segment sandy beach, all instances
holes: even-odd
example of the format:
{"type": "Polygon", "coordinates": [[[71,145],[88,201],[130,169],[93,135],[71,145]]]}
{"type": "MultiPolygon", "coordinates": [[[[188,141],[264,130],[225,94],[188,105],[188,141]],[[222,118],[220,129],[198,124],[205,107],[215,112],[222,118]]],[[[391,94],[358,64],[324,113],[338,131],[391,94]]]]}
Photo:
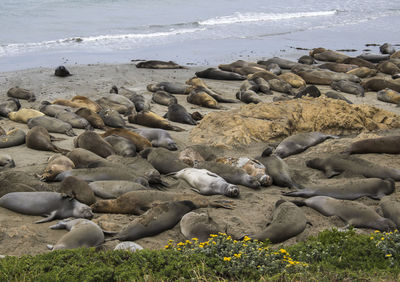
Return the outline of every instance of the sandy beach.
{"type": "MultiPolygon", "coordinates": [[[[133,63],[121,64],[67,65],[68,70],[74,75],[64,78],[55,77],[53,68],[37,68],[11,72],[0,73],[0,102],[6,99],[8,89],[17,86],[31,90],[35,93],[37,99],[34,103],[20,100],[22,107],[37,109],[42,101],[53,101],[58,98],[69,99],[77,95],[83,95],[93,100],[107,96],[112,85],[123,86],[144,96],[146,100],[151,100],[152,93],[146,90],[147,84],[167,81],[183,83],[194,76],[195,72],[205,67],[183,69],[163,70],[137,69],[133,63]]],[[[262,229],[269,220],[277,200],[291,198],[282,196],[282,192],[290,189],[272,186],[255,190],[240,185],[240,197],[234,200],[235,208],[231,210],[225,209],[204,208],[196,211],[207,211],[218,224],[227,226],[227,232],[236,235],[253,233],[262,229]]],[[[48,252],[46,245],[55,243],[67,230],[50,230],[49,226],[55,224],[55,221],[41,224],[33,223],[41,217],[23,215],[0,207],[0,255],[31,255],[48,252]]],[[[343,151],[353,140],[361,138],[399,134],[399,128],[388,131],[363,132],[328,140],[301,153],[284,159],[291,169],[293,179],[303,185],[328,182],[323,172],[306,167],[305,161],[317,156],[325,156],[343,151]]],[[[0,149],[0,153],[5,153],[11,155],[17,166],[9,171],[25,171],[35,188],[40,187],[40,182],[35,175],[42,172],[53,152],[31,150],[25,145],[0,149]]],[[[301,234],[285,242],[285,244],[295,243],[328,228],[342,228],[346,224],[337,217],[326,217],[311,208],[303,207],[302,209],[310,223],[301,234]]],[[[172,229],[155,236],[135,241],[144,247],[153,249],[162,248],[171,238],[178,242],[186,238],[180,233],[179,224],[172,229]]],[[[400,115],[400,107],[377,100],[375,92],[366,92],[364,97],[343,93],[345,97],[357,105],[370,105],[400,115]]],[[[267,145],[277,145],[263,142],[254,142],[248,145],[221,150],[221,156],[237,156],[258,157],[267,145]]],[[[235,95],[242,81],[223,81],[204,79],[207,85],[223,94],[227,98],[235,99],[235,95]]],[[[175,95],[179,103],[190,112],[198,111],[203,115],[217,111],[227,111],[240,108],[244,103],[224,104],[222,109],[214,110],[187,103],[185,95],[175,95]]],[[[132,215],[111,214],[95,214],[95,220],[110,223],[113,228],[121,228],[136,217],[132,215]]],[[[383,165],[395,168],[400,167],[400,160],[397,155],[381,154],[363,154],[361,158],[383,165]]],[[[192,144],[189,137],[194,126],[170,122],[186,130],[182,132],[169,131],[180,150],[192,144]]],[[[163,178],[172,186],[168,189],[174,192],[191,193],[188,184],[168,177],[163,178]]],[[[27,132],[28,128],[26,124],[13,122],[4,117],[0,122],[0,126],[7,131],[13,128],[19,128],[27,132]]],[[[50,133],[55,136],[65,138],[65,140],[56,142],[57,146],[70,150],[74,148],[73,138],[62,134],[50,133]]],[[[166,113],[167,107],[151,102],[151,110],[162,117],[166,113]]],[[[380,202],[366,197],[356,200],[376,209],[380,202]]],[[[274,92],[274,94],[261,96],[262,101],[269,103],[281,93],[274,92]]],[[[389,196],[394,199],[400,200],[399,183],[396,183],[396,192],[389,196]]],[[[46,189],[51,188],[56,192],[60,183],[49,183],[46,189]]],[[[330,86],[318,86],[322,93],[330,90],[330,86]]],[[[118,241],[107,242],[106,246],[113,247],[118,241]]],[[[359,229],[359,232],[367,233],[372,231],[367,229],[359,229]]],[[[78,136],[85,130],[74,129],[78,136]]],[[[224,199],[225,196],[209,196],[216,199],[224,199]]],[[[344,176],[336,176],[339,183],[344,176]]],[[[101,129],[95,132],[102,133],[101,129]]],[[[133,125],[139,128],[143,126],[133,125]]]]}

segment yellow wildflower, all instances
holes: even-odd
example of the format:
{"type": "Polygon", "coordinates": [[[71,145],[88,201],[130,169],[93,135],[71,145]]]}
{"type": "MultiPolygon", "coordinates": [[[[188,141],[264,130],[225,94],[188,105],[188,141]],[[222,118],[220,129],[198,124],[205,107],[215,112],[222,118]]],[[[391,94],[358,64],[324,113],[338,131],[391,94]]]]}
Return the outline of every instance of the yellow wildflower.
{"type": "Polygon", "coordinates": [[[223,260],[226,261],[230,261],[231,259],[231,257],[224,257],[223,260]]]}
{"type": "Polygon", "coordinates": [[[190,240],[186,240],[185,243],[187,244],[191,244],[192,242],[190,240]]]}
{"type": "Polygon", "coordinates": [[[379,230],[375,230],[374,233],[380,233],[380,231],[379,230]]]}
{"type": "Polygon", "coordinates": [[[241,253],[237,254],[235,254],[233,255],[237,258],[240,258],[241,257],[241,253]]]}
{"type": "Polygon", "coordinates": [[[252,239],[247,236],[246,235],[243,239],[244,242],[251,240],[252,239]]]}
{"type": "Polygon", "coordinates": [[[198,241],[198,238],[192,238],[193,241],[198,241]]]}
{"type": "Polygon", "coordinates": [[[215,241],[211,242],[215,245],[217,244],[215,241]]]}
{"type": "Polygon", "coordinates": [[[383,237],[381,237],[382,242],[385,238],[383,237]]]}
{"type": "Polygon", "coordinates": [[[282,253],[286,253],[288,252],[284,249],[283,249],[278,250],[282,253]]]}
{"type": "Polygon", "coordinates": [[[225,233],[219,232],[219,235],[225,236],[227,234],[225,233]]]}
{"type": "Polygon", "coordinates": [[[180,248],[176,249],[179,251],[182,249],[180,248]]]}
{"type": "Polygon", "coordinates": [[[387,254],[384,256],[388,257],[392,257],[392,254],[387,254]]]}
{"type": "Polygon", "coordinates": [[[180,242],[177,244],[177,246],[181,246],[186,245],[182,242],[180,242]]]}
{"type": "Polygon", "coordinates": [[[375,238],[372,236],[369,238],[372,240],[375,238]]]}
{"type": "Polygon", "coordinates": [[[210,237],[215,238],[213,237],[218,237],[218,235],[214,234],[210,234],[210,237]]]}
{"type": "Polygon", "coordinates": [[[243,247],[247,247],[249,245],[245,244],[242,244],[243,247]]]}

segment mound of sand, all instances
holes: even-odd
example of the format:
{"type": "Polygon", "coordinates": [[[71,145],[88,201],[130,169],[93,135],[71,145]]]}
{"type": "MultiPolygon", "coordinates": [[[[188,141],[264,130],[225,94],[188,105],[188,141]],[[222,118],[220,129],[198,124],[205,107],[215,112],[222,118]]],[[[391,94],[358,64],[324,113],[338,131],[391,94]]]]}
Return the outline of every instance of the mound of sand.
{"type": "Polygon", "coordinates": [[[321,98],[307,98],[269,103],[250,104],[243,106],[239,109],[223,112],[216,112],[206,115],[200,123],[191,131],[190,138],[193,143],[229,147],[241,145],[247,145],[254,141],[259,142],[277,141],[294,134],[301,132],[321,131],[325,133],[340,135],[359,133],[363,131],[384,130],[400,127],[400,116],[390,112],[371,106],[349,104],[343,101],[320,97],[321,98]]]}

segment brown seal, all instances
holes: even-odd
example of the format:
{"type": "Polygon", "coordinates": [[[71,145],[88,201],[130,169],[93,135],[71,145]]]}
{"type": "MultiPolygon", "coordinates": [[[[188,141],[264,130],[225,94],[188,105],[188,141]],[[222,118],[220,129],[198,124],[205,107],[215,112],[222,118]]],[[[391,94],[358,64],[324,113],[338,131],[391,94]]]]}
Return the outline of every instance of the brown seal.
{"type": "Polygon", "coordinates": [[[187,68],[180,65],[179,65],[172,61],[168,61],[152,60],[147,60],[149,61],[145,61],[137,63],[136,66],[138,68],[161,69],[185,69],[187,68]]]}
{"type": "Polygon", "coordinates": [[[54,104],[62,105],[71,107],[76,108],[80,108],[82,107],[90,109],[95,112],[99,112],[102,108],[100,105],[95,102],[84,96],[75,96],[70,100],[62,99],[58,99],[52,102],[54,104]]]}
{"type": "Polygon", "coordinates": [[[100,115],[93,111],[87,108],[86,108],[83,107],[76,110],[75,113],[79,116],[86,119],[94,128],[106,130],[107,128],[103,120],[100,115]]]}
{"type": "Polygon", "coordinates": [[[377,92],[377,99],[384,102],[392,103],[396,104],[400,104],[400,93],[399,93],[396,91],[389,89],[384,89],[377,92]]]}
{"type": "Polygon", "coordinates": [[[280,75],[279,74],[279,79],[283,80],[291,85],[292,87],[297,88],[301,87],[306,86],[306,82],[299,76],[291,72],[287,72],[280,75]]]}
{"type": "Polygon", "coordinates": [[[187,97],[187,102],[188,102],[192,104],[214,109],[218,109],[221,107],[218,103],[214,98],[204,91],[200,89],[196,89],[198,90],[193,90],[187,97]]]}
{"type": "Polygon", "coordinates": [[[65,134],[68,136],[76,136],[75,132],[74,132],[71,124],[63,121],[59,119],[47,116],[44,115],[29,119],[27,123],[28,127],[31,128],[35,126],[41,126],[45,128],[50,132],[55,133],[60,133],[65,134]]]}
{"type": "Polygon", "coordinates": [[[75,148],[83,148],[92,152],[104,158],[108,157],[110,155],[115,154],[115,152],[111,145],[106,141],[98,134],[94,132],[90,131],[86,131],[84,132],[74,139],[74,144],[75,148]]]}
{"type": "Polygon", "coordinates": [[[6,148],[14,146],[17,146],[25,143],[25,141],[26,135],[24,131],[20,129],[14,129],[12,130],[11,130],[6,133],[0,135],[0,148],[6,148]]]}
{"type": "Polygon", "coordinates": [[[383,89],[387,88],[400,92],[400,84],[398,84],[393,80],[387,80],[384,78],[371,78],[361,83],[362,87],[367,91],[370,90],[375,91],[379,91],[383,89]]]}
{"type": "Polygon", "coordinates": [[[166,174],[179,171],[180,170],[189,167],[185,163],[181,162],[178,158],[178,154],[162,147],[156,148],[148,148],[141,153],[142,157],[147,159],[147,160],[158,172],[162,174],[166,174]]]}
{"type": "Polygon", "coordinates": [[[393,63],[389,61],[385,61],[378,64],[377,69],[381,72],[386,74],[393,75],[399,73],[400,73],[400,68],[396,65],[393,63]]]}
{"type": "Polygon", "coordinates": [[[371,69],[367,67],[359,67],[354,69],[353,69],[347,72],[347,74],[352,74],[357,76],[361,78],[365,78],[369,77],[374,76],[376,75],[377,71],[376,69],[371,69]]]}
{"type": "Polygon", "coordinates": [[[118,128],[114,129],[110,129],[108,130],[104,133],[99,136],[106,137],[111,135],[115,135],[120,136],[126,138],[135,144],[137,151],[141,151],[144,149],[152,146],[149,140],[146,138],[135,132],[129,130],[127,129],[118,128]]]}
{"type": "Polygon", "coordinates": [[[141,111],[134,115],[132,115],[128,116],[128,122],[133,123],[149,127],[155,128],[159,128],[167,130],[179,131],[183,131],[185,130],[181,128],[170,124],[167,120],[151,111],[141,111]]]}
{"type": "Polygon", "coordinates": [[[224,71],[214,68],[208,68],[208,69],[201,71],[195,73],[196,76],[201,78],[205,78],[221,80],[244,80],[247,78],[244,76],[236,73],[224,71]]]}
{"type": "Polygon", "coordinates": [[[318,66],[322,69],[327,69],[335,72],[339,72],[346,73],[358,67],[357,65],[346,64],[340,63],[329,62],[318,66]]]}
{"type": "Polygon", "coordinates": [[[376,138],[365,139],[352,143],[346,151],[346,152],[350,154],[371,153],[379,153],[396,154],[400,154],[400,136],[387,136],[376,138]]]}
{"type": "Polygon", "coordinates": [[[30,90],[29,90],[22,88],[16,87],[12,87],[14,88],[10,88],[7,92],[7,96],[19,99],[24,99],[29,101],[30,102],[34,102],[36,99],[35,94],[30,90]]]}
{"type": "Polygon", "coordinates": [[[40,126],[35,126],[30,129],[26,135],[26,143],[27,147],[33,149],[38,150],[51,151],[64,154],[70,151],[58,147],[51,142],[51,137],[48,132],[44,127],[40,126]]]}
{"type": "Polygon", "coordinates": [[[186,81],[186,84],[192,85],[194,90],[195,89],[200,90],[205,92],[215,99],[217,102],[226,103],[234,103],[238,102],[233,99],[231,99],[223,97],[224,95],[212,89],[203,82],[204,81],[197,77],[193,77],[186,81]]]}
{"type": "Polygon", "coordinates": [[[76,148],[72,150],[67,154],[68,158],[72,160],[76,168],[88,168],[91,164],[95,163],[99,166],[102,162],[104,163],[108,163],[108,161],[107,160],[92,152],[88,150],[81,148],[76,148]]]}
{"type": "Polygon", "coordinates": [[[87,182],[78,178],[73,176],[70,176],[63,179],[59,192],[67,195],[68,197],[73,198],[84,204],[91,205],[95,203],[96,199],[94,193],[87,182]]]}
{"type": "Polygon", "coordinates": [[[21,105],[18,99],[14,98],[9,98],[3,102],[0,103],[0,116],[8,117],[8,115],[10,112],[17,111],[21,108],[21,105]]]}
{"type": "Polygon", "coordinates": [[[75,168],[75,166],[73,162],[67,157],[63,155],[59,154],[55,154],[48,159],[48,163],[45,169],[42,174],[43,175],[39,175],[40,180],[45,181],[51,181],[61,172],[75,168]]]}

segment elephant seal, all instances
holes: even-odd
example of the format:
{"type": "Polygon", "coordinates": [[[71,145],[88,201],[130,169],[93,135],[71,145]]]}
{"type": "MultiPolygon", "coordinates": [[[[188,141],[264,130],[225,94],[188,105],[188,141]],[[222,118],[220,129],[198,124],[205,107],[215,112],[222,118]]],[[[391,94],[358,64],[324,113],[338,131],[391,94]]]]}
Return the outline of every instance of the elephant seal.
{"type": "Polygon", "coordinates": [[[335,72],[339,72],[346,73],[358,67],[359,66],[355,65],[339,63],[328,62],[318,66],[322,69],[327,69],[335,72]]]}
{"type": "Polygon", "coordinates": [[[57,224],[50,227],[52,229],[65,229],[69,231],[69,232],[62,236],[53,247],[51,244],[46,246],[51,250],[72,249],[84,247],[94,247],[98,246],[104,242],[104,234],[102,229],[95,223],[89,220],[85,219],[74,219],[72,220],[66,220],[58,222],[57,224]]]}
{"type": "Polygon", "coordinates": [[[271,221],[264,230],[253,235],[249,235],[250,239],[255,239],[260,241],[264,241],[267,239],[274,244],[283,242],[303,232],[307,224],[307,220],[302,210],[294,204],[283,200],[280,200],[275,203],[275,208],[273,212],[271,221]]]}
{"type": "Polygon", "coordinates": [[[310,147],[317,145],[328,139],[333,138],[340,138],[337,136],[331,135],[318,132],[304,132],[306,133],[301,133],[289,136],[282,141],[276,148],[274,153],[278,156],[282,158],[288,157],[288,156],[300,153],[304,151],[310,147]]]}
{"type": "Polygon", "coordinates": [[[126,193],[116,199],[104,200],[99,200],[91,206],[94,212],[109,213],[116,213],[140,215],[151,208],[155,203],[166,202],[185,201],[187,200],[193,202],[196,207],[199,208],[205,207],[226,208],[231,209],[232,207],[230,201],[222,200],[223,201],[215,200],[210,200],[208,197],[191,193],[176,193],[160,191],[147,190],[145,191],[134,191],[126,193]]]}
{"type": "Polygon", "coordinates": [[[8,117],[8,114],[11,112],[18,111],[21,107],[21,105],[18,99],[14,98],[10,98],[5,101],[1,103],[0,104],[0,115],[4,117],[8,117]]]}
{"type": "Polygon", "coordinates": [[[366,179],[351,179],[345,182],[341,181],[340,183],[330,185],[328,184],[322,186],[312,187],[308,187],[302,190],[284,193],[283,195],[288,196],[299,197],[303,197],[307,198],[317,196],[326,196],[338,199],[349,200],[354,200],[366,196],[378,200],[385,196],[390,194],[394,192],[395,188],[395,184],[392,179],[388,179],[384,180],[377,178],[368,178],[366,179]]]}
{"type": "Polygon", "coordinates": [[[214,98],[204,91],[200,90],[194,90],[186,97],[187,102],[196,105],[213,109],[219,109],[221,108],[217,101],[214,98]]]}
{"type": "Polygon", "coordinates": [[[395,48],[389,43],[386,43],[382,44],[379,48],[381,53],[384,54],[390,54],[390,55],[394,53],[395,53],[395,48]]]}
{"type": "Polygon", "coordinates": [[[37,116],[39,117],[32,118],[28,120],[27,124],[29,128],[31,128],[35,126],[41,126],[47,129],[48,132],[65,134],[68,136],[76,136],[76,135],[72,128],[71,124],[68,123],[53,117],[45,116],[37,116]]]}
{"type": "Polygon", "coordinates": [[[105,162],[109,162],[107,160],[92,152],[88,150],[81,148],[76,148],[68,152],[66,156],[74,162],[75,168],[86,168],[92,164],[94,163],[99,164],[102,162],[107,163],[105,162]]]}
{"type": "Polygon", "coordinates": [[[375,91],[380,91],[380,90],[388,88],[398,92],[400,92],[400,84],[394,82],[394,80],[387,80],[384,78],[371,78],[361,83],[362,86],[365,90],[366,91],[370,90],[375,91]]]}
{"type": "Polygon", "coordinates": [[[158,69],[185,69],[187,68],[180,65],[179,65],[172,61],[168,61],[152,60],[148,60],[146,61],[140,62],[136,64],[136,67],[139,68],[158,69]]]}
{"type": "Polygon", "coordinates": [[[64,154],[70,151],[63,149],[53,144],[51,139],[52,139],[47,130],[47,129],[41,126],[35,126],[30,129],[26,135],[25,141],[28,148],[34,149],[37,150],[52,151],[58,153],[64,154]]]}
{"type": "Polygon", "coordinates": [[[225,180],[217,174],[213,173],[206,169],[190,168],[186,168],[176,172],[168,174],[173,177],[185,180],[189,185],[193,187],[192,190],[200,194],[205,195],[215,195],[219,194],[224,195],[230,197],[239,197],[239,188],[235,185],[230,184],[225,180]]]}
{"type": "Polygon", "coordinates": [[[16,122],[27,123],[29,119],[37,117],[43,116],[45,115],[41,112],[33,109],[31,109],[22,108],[15,112],[9,112],[8,117],[11,120],[16,122]]]}
{"type": "Polygon", "coordinates": [[[384,89],[377,92],[377,99],[381,101],[389,103],[400,104],[400,93],[396,91],[389,89],[384,89]]]}
{"type": "Polygon", "coordinates": [[[217,234],[224,231],[207,213],[197,213],[192,211],[185,214],[180,221],[180,232],[184,235],[186,239],[190,240],[193,238],[198,238],[199,242],[204,242],[209,239],[211,234],[217,234]]]}
{"type": "Polygon", "coordinates": [[[61,154],[54,154],[48,159],[48,163],[45,169],[41,175],[39,175],[40,180],[45,181],[53,181],[54,178],[60,173],[67,170],[73,169],[76,167],[75,166],[72,160],[65,156],[61,154]]]}
{"type": "Polygon", "coordinates": [[[93,111],[87,108],[83,108],[83,107],[76,110],[75,113],[76,114],[81,117],[85,119],[95,128],[99,129],[106,130],[107,128],[103,120],[100,115],[93,111]]]}
{"type": "Polygon", "coordinates": [[[120,243],[115,246],[114,251],[117,250],[124,250],[132,252],[135,252],[143,249],[143,247],[136,243],[135,242],[125,241],[120,243]]]}
{"type": "Polygon", "coordinates": [[[17,146],[25,143],[25,141],[26,135],[24,131],[20,129],[15,129],[8,131],[6,134],[0,135],[0,148],[6,148],[14,146],[17,146]]]}
{"type": "Polygon", "coordinates": [[[212,97],[218,102],[225,103],[235,103],[237,102],[233,99],[225,98],[222,93],[218,93],[205,84],[200,78],[196,77],[193,77],[186,81],[186,84],[193,86],[191,90],[195,90],[197,92],[205,92],[212,97]]]}
{"type": "Polygon", "coordinates": [[[106,240],[113,240],[117,239],[121,241],[133,241],[145,237],[153,236],[172,228],[178,223],[185,214],[197,208],[192,201],[185,201],[169,202],[159,203],[128,225],[114,237],[106,240]]]}
{"type": "Polygon", "coordinates": [[[153,112],[149,111],[141,111],[134,115],[129,115],[127,120],[131,123],[137,124],[149,127],[155,128],[159,128],[167,130],[179,131],[183,131],[185,130],[181,128],[170,124],[167,120],[153,112]]]}
{"type": "Polygon", "coordinates": [[[48,116],[55,117],[57,114],[65,112],[71,112],[71,107],[53,104],[47,101],[42,101],[40,106],[39,107],[40,112],[41,112],[48,116]]]}
{"type": "Polygon", "coordinates": [[[227,164],[216,162],[210,162],[206,161],[195,164],[195,168],[205,169],[217,175],[222,178],[229,183],[237,185],[242,185],[251,188],[256,189],[260,188],[260,183],[256,177],[251,176],[244,170],[240,168],[234,167],[227,164]]]}
{"type": "Polygon", "coordinates": [[[210,161],[215,159],[216,158],[215,154],[210,151],[206,148],[205,148],[201,145],[194,145],[186,148],[179,153],[178,158],[181,161],[191,167],[193,167],[196,162],[210,161]]]}
{"type": "Polygon", "coordinates": [[[400,170],[381,166],[362,159],[351,156],[344,156],[335,155],[325,158],[317,158],[306,161],[306,165],[311,168],[322,170],[328,178],[338,175],[344,172],[357,175],[361,175],[367,178],[379,178],[384,179],[391,178],[396,181],[400,181],[400,170]]]}
{"type": "Polygon", "coordinates": [[[112,135],[105,137],[104,140],[111,145],[113,149],[116,154],[125,157],[134,157],[137,155],[136,151],[136,147],[134,143],[133,143],[129,140],[127,138],[115,135],[112,135]]]}
{"type": "Polygon", "coordinates": [[[147,85],[147,90],[151,92],[164,91],[165,91],[171,94],[179,94],[183,95],[187,94],[191,91],[191,87],[185,84],[177,82],[159,82],[161,83],[147,85]]]}
{"type": "Polygon", "coordinates": [[[36,99],[35,95],[32,91],[22,88],[16,87],[12,87],[14,88],[10,88],[7,92],[7,96],[10,97],[20,99],[29,100],[27,101],[32,102],[36,101],[36,99]]]}
{"type": "Polygon", "coordinates": [[[168,106],[168,111],[165,115],[164,118],[166,118],[171,121],[182,123],[184,124],[197,125],[197,123],[182,105],[175,103],[177,104],[172,104],[168,106]]]}
{"type": "Polygon", "coordinates": [[[135,129],[134,131],[144,137],[150,141],[153,147],[162,147],[172,151],[174,151],[178,149],[176,144],[169,133],[165,130],[161,129],[135,129]]]}
{"type": "Polygon", "coordinates": [[[125,128],[126,126],[125,122],[121,115],[118,112],[118,111],[111,109],[104,109],[100,111],[99,112],[100,117],[103,119],[105,125],[114,128],[125,128]]]}
{"type": "Polygon", "coordinates": [[[371,153],[379,153],[396,154],[400,154],[400,136],[385,136],[383,137],[366,139],[354,142],[349,147],[345,152],[350,154],[371,153]]]}
{"type": "Polygon", "coordinates": [[[289,60],[277,57],[273,57],[265,61],[263,60],[257,61],[257,64],[266,65],[273,63],[277,64],[280,68],[285,69],[290,69],[298,63],[289,60]]]}
{"type": "Polygon", "coordinates": [[[88,184],[96,196],[100,197],[104,199],[115,199],[124,194],[132,191],[145,190],[149,189],[141,184],[136,182],[125,180],[108,180],[104,181],[93,181],[88,184]]]}
{"type": "Polygon", "coordinates": [[[400,68],[395,64],[389,61],[384,61],[380,63],[379,63],[377,67],[378,71],[379,71],[386,74],[393,75],[400,73],[400,68]]]}
{"type": "Polygon", "coordinates": [[[360,84],[345,80],[340,80],[338,81],[333,81],[331,84],[332,89],[347,93],[352,94],[359,96],[364,97],[364,89],[360,84]]]}
{"type": "Polygon", "coordinates": [[[377,67],[374,64],[368,61],[358,57],[348,57],[350,58],[346,58],[342,63],[356,65],[360,67],[366,67],[370,69],[374,69],[377,67]]]}
{"type": "Polygon", "coordinates": [[[208,68],[208,69],[201,71],[196,72],[195,75],[200,78],[204,78],[222,80],[244,80],[247,78],[244,76],[236,73],[219,70],[215,68],[208,68]]]}
{"type": "Polygon", "coordinates": [[[246,173],[253,177],[259,182],[261,186],[267,187],[271,185],[273,181],[271,176],[267,175],[265,166],[258,161],[254,159],[250,159],[246,157],[235,158],[231,157],[222,157],[216,159],[215,162],[227,164],[231,166],[243,169],[246,173]]]}
{"type": "Polygon", "coordinates": [[[99,112],[102,108],[99,104],[93,101],[87,97],[77,95],[79,96],[75,96],[70,100],[62,99],[58,99],[52,102],[52,104],[55,104],[67,106],[75,108],[80,108],[82,107],[87,108],[95,112],[99,112]]]}
{"type": "Polygon", "coordinates": [[[70,72],[64,67],[66,66],[58,66],[55,70],[54,75],[58,77],[66,77],[71,76],[70,72]]]}
{"type": "MultiPolygon", "coordinates": [[[[133,103],[127,99],[130,103],[130,105],[127,105],[119,103],[115,101],[113,101],[107,97],[103,97],[94,101],[102,108],[99,112],[102,110],[112,110],[118,113],[119,114],[128,115],[132,113],[132,111],[136,112],[135,107],[133,103]]],[[[120,95],[119,96],[126,98],[124,96],[120,95]]]]}
{"type": "Polygon", "coordinates": [[[91,188],[86,181],[84,181],[76,177],[72,176],[63,179],[61,183],[61,188],[60,186],[59,192],[64,194],[71,198],[75,199],[80,202],[87,205],[91,205],[95,203],[96,199],[94,193],[91,188]]]}
{"type": "Polygon", "coordinates": [[[171,94],[167,92],[163,91],[157,91],[153,93],[152,97],[152,101],[156,103],[161,105],[168,106],[173,104],[177,104],[177,98],[171,94]]]}
{"type": "Polygon", "coordinates": [[[315,64],[316,62],[316,61],[312,56],[306,55],[301,56],[298,60],[298,63],[302,64],[311,65],[315,64]]]}
{"type": "Polygon", "coordinates": [[[84,132],[74,139],[74,147],[77,148],[83,148],[92,152],[104,158],[105,158],[112,154],[115,154],[113,147],[98,134],[94,132],[90,131],[86,131],[84,132]]]}
{"type": "Polygon", "coordinates": [[[393,221],[396,225],[397,229],[399,229],[400,225],[400,202],[397,201],[389,198],[385,198],[380,201],[380,207],[383,213],[384,217],[389,219],[393,221]]]}
{"type": "Polygon", "coordinates": [[[304,87],[306,86],[306,82],[299,76],[291,72],[287,72],[280,75],[279,74],[279,79],[283,80],[291,85],[292,87],[297,88],[304,87]]]}
{"type": "Polygon", "coordinates": [[[324,61],[340,63],[344,61],[345,59],[349,57],[349,56],[346,55],[335,51],[329,50],[324,50],[326,51],[318,52],[319,53],[313,52],[311,56],[320,61],[324,61]]]}
{"type": "Polygon", "coordinates": [[[218,65],[218,68],[225,71],[229,71],[232,72],[235,68],[239,68],[247,66],[253,66],[263,68],[265,69],[265,67],[266,66],[255,63],[253,63],[246,61],[242,60],[238,60],[229,64],[222,64],[218,65]]]}
{"type": "Polygon", "coordinates": [[[376,54],[364,53],[356,57],[363,59],[372,63],[380,63],[382,61],[388,60],[390,57],[390,55],[386,54],[382,55],[380,54],[376,54]]]}
{"type": "Polygon", "coordinates": [[[71,217],[92,219],[93,215],[90,207],[66,196],[56,192],[13,192],[5,195],[0,198],[0,206],[19,213],[30,215],[43,216],[47,216],[46,218],[38,221],[35,223],[41,223],[50,221],[54,219],[61,219],[71,217]]]}
{"type": "Polygon", "coordinates": [[[287,82],[283,80],[279,79],[270,79],[272,80],[268,80],[269,85],[271,90],[283,93],[287,93],[287,94],[291,95],[295,94],[293,92],[292,86],[287,82]]]}
{"type": "Polygon", "coordinates": [[[2,180],[1,182],[2,188],[0,192],[0,197],[12,192],[36,192],[36,190],[32,187],[28,185],[21,183],[11,182],[6,180],[2,180]]]}
{"type": "Polygon", "coordinates": [[[316,210],[325,216],[337,216],[347,223],[349,226],[353,226],[357,228],[368,228],[383,231],[387,231],[394,230],[396,227],[394,223],[389,219],[382,217],[371,208],[361,203],[353,201],[344,200],[340,200],[325,196],[316,196],[300,201],[291,201],[299,206],[305,205],[316,210]]]}
{"type": "Polygon", "coordinates": [[[349,104],[354,104],[351,101],[344,97],[341,93],[334,91],[329,91],[325,93],[325,96],[332,99],[335,99],[344,101],[349,104]]]}
{"type": "Polygon", "coordinates": [[[321,93],[319,89],[314,85],[310,85],[301,90],[296,94],[294,98],[299,99],[297,98],[302,98],[303,96],[307,96],[316,98],[321,96],[321,93]]]}
{"type": "Polygon", "coordinates": [[[150,141],[146,138],[137,133],[127,129],[115,128],[117,129],[110,129],[108,130],[104,133],[99,136],[103,137],[103,138],[111,135],[115,135],[126,138],[134,144],[135,144],[137,151],[141,151],[145,149],[145,148],[152,147],[150,141]]]}
{"type": "Polygon", "coordinates": [[[262,102],[258,95],[257,94],[257,93],[251,90],[248,90],[244,91],[238,91],[236,94],[236,98],[241,101],[247,104],[252,103],[257,104],[261,102],[262,102]]]}
{"type": "Polygon", "coordinates": [[[347,74],[350,74],[355,75],[361,78],[365,78],[369,77],[374,76],[376,75],[377,71],[376,69],[371,69],[367,67],[359,67],[354,69],[353,69],[347,72],[347,74]]]}
{"type": "MultiPolygon", "coordinates": [[[[59,120],[63,121],[70,124],[73,128],[92,130],[93,128],[91,124],[85,119],[73,112],[67,111],[59,111],[61,112],[57,113],[54,117],[59,120]]],[[[59,106],[57,105],[51,105],[54,106],[59,106]]]]}
{"type": "Polygon", "coordinates": [[[6,169],[15,167],[15,163],[13,159],[10,155],[6,154],[0,154],[0,171],[2,171],[6,169]]]}
{"type": "Polygon", "coordinates": [[[255,77],[247,81],[250,82],[252,82],[256,84],[257,90],[257,92],[260,92],[267,95],[272,95],[272,92],[270,88],[270,85],[264,78],[260,77],[255,77]]]}
{"type": "Polygon", "coordinates": [[[167,174],[172,172],[176,172],[188,167],[186,164],[179,160],[177,154],[166,149],[161,147],[157,148],[148,148],[139,154],[148,161],[159,173],[163,174],[167,174]]]}
{"type": "Polygon", "coordinates": [[[104,167],[78,168],[62,172],[56,176],[55,181],[62,181],[66,178],[70,176],[74,176],[82,180],[89,182],[107,180],[128,180],[132,181],[134,179],[138,176],[135,171],[135,170],[127,168],[123,169],[125,167],[119,166],[106,166],[104,167]]]}

